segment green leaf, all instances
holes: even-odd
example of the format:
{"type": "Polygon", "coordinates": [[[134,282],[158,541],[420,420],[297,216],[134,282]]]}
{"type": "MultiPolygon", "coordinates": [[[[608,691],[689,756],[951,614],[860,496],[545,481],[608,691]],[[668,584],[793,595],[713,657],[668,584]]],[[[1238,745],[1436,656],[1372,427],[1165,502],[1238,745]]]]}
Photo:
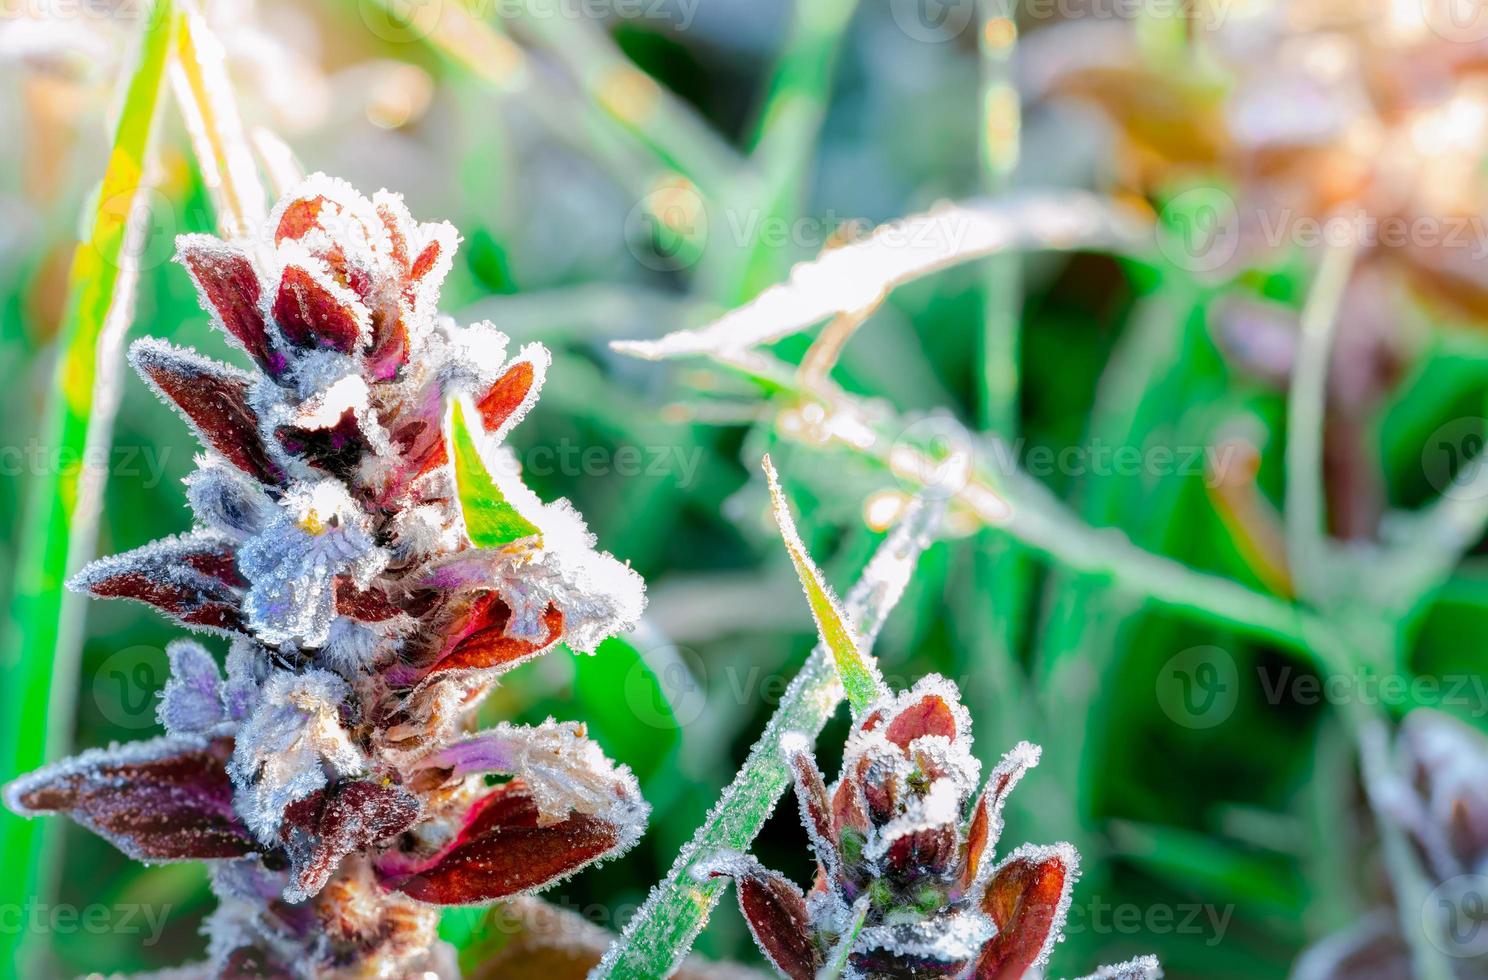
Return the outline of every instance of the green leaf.
{"type": "MultiPolygon", "coordinates": [[[[1,663],[7,672],[0,711],[7,720],[0,735],[0,774],[24,773],[65,752],[74,716],[71,700],[77,687],[78,636],[72,626],[77,617],[65,615],[63,585],[67,574],[92,554],[94,514],[78,505],[87,490],[83,463],[89,446],[108,446],[112,423],[111,406],[95,404],[100,372],[107,376],[120,369],[118,357],[99,365],[100,353],[115,350],[111,335],[126,329],[132,312],[126,303],[137,277],[138,256],[131,254],[131,233],[143,190],[149,150],[163,104],[164,83],[176,20],[171,0],[160,0],[152,6],[135,66],[126,81],[121,110],[86,235],[74,251],[59,339],[59,354],[43,421],[42,444],[52,448],[64,465],[40,470],[29,486],[16,569],[10,631],[1,663]]],[[[11,869],[0,889],[0,907],[19,907],[35,900],[42,877],[41,825],[0,810],[0,846],[11,869]]],[[[20,948],[23,932],[0,932],[0,948],[14,975],[27,975],[20,948]]]]}
{"type": "Polygon", "coordinates": [[[526,518],[511,504],[481,458],[475,439],[466,422],[462,403],[457,399],[452,402],[449,433],[450,453],[455,472],[458,498],[469,539],[478,548],[499,548],[527,538],[541,538],[541,529],[526,518]]]}
{"type": "Polygon", "coordinates": [[[774,514],[785,544],[803,586],[822,641],[831,652],[855,716],[860,715],[889,693],[873,658],[861,651],[856,637],[836,599],[807,552],[791,516],[772,463],[767,454],[762,463],[768,479],[774,514]]]}

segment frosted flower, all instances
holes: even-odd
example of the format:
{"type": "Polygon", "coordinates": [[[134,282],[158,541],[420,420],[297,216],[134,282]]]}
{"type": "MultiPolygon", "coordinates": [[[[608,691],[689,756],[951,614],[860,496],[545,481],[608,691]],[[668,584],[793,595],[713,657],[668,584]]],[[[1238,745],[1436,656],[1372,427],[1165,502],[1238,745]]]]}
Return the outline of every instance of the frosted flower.
{"type": "Polygon", "coordinates": [[[487,323],[462,329],[437,311],[439,289],[458,240],[450,225],[415,223],[398,196],[382,192],[367,200],[342,182],[316,175],[280,203],[255,243],[183,235],[177,251],[215,322],[254,364],[248,372],[151,339],[135,343],[130,358],[141,375],[184,419],[207,449],[187,487],[196,526],[191,532],[90,564],[71,585],[82,592],[145,602],[187,627],[232,638],[224,676],[205,648],[189,640],[171,644],[171,674],[158,709],[167,737],[89,753],[19,779],[6,790],[6,803],[20,814],[66,813],[137,858],[153,860],[211,859],[221,908],[210,920],[212,972],[222,975],[447,975],[451,961],[436,937],[437,905],[486,903],[543,887],[635,844],[649,814],[635,779],[572,724],[507,725],[469,736],[471,713],[503,672],[564,642],[582,651],[633,625],[645,603],[642,582],[627,566],[602,552],[568,502],[543,503],[512,474],[503,481],[540,533],[512,548],[477,547],[456,494],[449,404],[460,402],[477,440],[491,454],[538,396],[549,355],[534,344],[508,358],[506,338],[487,323]]]}
{"type": "MultiPolygon", "coordinates": [[[[1488,870],[1488,741],[1481,733],[1449,715],[1430,709],[1415,709],[1403,719],[1396,746],[1397,773],[1383,789],[1396,820],[1409,831],[1418,858],[1434,886],[1427,911],[1438,911],[1441,941],[1459,980],[1483,980],[1488,974],[1482,939],[1486,920],[1481,897],[1488,870]]],[[[1297,980],[1365,980],[1376,977],[1414,977],[1411,946],[1400,930],[1400,916],[1395,908],[1380,908],[1353,927],[1316,944],[1300,958],[1293,975],[1297,980]]]]}
{"type": "MultiPolygon", "coordinates": [[[[991,858],[1002,827],[1001,811],[1008,794],[1039,757],[1038,747],[1022,742],[1003,758],[978,795],[979,764],[971,753],[970,720],[952,683],[934,675],[866,710],[847,741],[840,779],[828,788],[803,737],[786,738],[784,745],[802,815],[819,866],[810,894],[745,855],[718,855],[707,873],[734,878],[742,911],[759,946],[780,974],[793,980],[810,980],[830,962],[844,962],[847,977],[975,977],[979,980],[1015,980],[1042,966],[1060,936],[1078,871],[1078,856],[1071,845],[1021,846],[995,864],[991,858]]],[[[1136,980],[1158,976],[1156,961],[1143,958],[1096,975],[1136,980]]]]}

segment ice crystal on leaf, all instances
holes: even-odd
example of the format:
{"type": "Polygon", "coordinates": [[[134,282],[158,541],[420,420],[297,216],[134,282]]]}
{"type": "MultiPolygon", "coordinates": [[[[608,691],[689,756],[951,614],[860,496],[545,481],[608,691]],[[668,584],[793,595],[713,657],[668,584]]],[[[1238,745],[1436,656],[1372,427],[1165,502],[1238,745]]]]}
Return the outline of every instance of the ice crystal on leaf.
{"type": "MultiPolygon", "coordinates": [[[[953,683],[931,674],[900,695],[888,695],[859,715],[844,750],[840,779],[827,786],[805,739],[797,735],[782,742],[819,870],[809,894],[746,855],[719,854],[705,867],[704,874],[734,878],[742,911],[759,946],[779,973],[793,980],[810,980],[837,958],[845,941],[844,977],[974,977],[980,980],[1016,980],[1043,966],[1061,934],[1078,872],[1078,855],[1069,844],[1018,847],[996,864],[992,859],[1001,828],[1001,809],[1009,791],[1038,760],[1038,749],[1024,742],[1007,754],[978,793],[980,765],[972,754],[970,720],[953,683]]],[[[1135,980],[1158,976],[1156,961],[1145,959],[1100,971],[1095,977],[1135,980]]]]}
{"type": "Polygon", "coordinates": [[[452,969],[435,936],[436,905],[483,903],[538,889],[634,844],[648,813],[631,772],[610,762],[577,724],[509,725],[467,736],[471,712],[503,672],[562,643],[585,652],[635,623],[645,602],[642,582],[627,566],[604,553],[567,501],[545,503],[526,489],[500,441],[535,402],[549,363],[546,350],[531,344],[508,359],[506,338],[488,323],[461,329],[436,309],[459,237],[448,224],[418,224],[393,193],[365,198],[341,182],[317,174],[286,196],[251,241],[182,235],[177,252],[214,322],[253,364],[247,372],[149,338],[134,344],[130,360],[147,383],[182,416],[204,447],[186,492],[197,524],[191,532],[89,565],[71,585],[82,592],[144,602],[187,627],[231,637],[224,675],[205,648],[185,639],[170,646],[171,674],[158,707],[166,738],[91,752],[24,777],[6,789],[6,804],[22,814],[64,813],[145,860],[211,859],[221,907],[211,920],[211,972],[221,975],[448,975],[452,969]],[[486,538],[496,497],[524,533],[494,543],[486,538]],[[487,500],[466,490],[483,482],[500,490],[487,500]]]}

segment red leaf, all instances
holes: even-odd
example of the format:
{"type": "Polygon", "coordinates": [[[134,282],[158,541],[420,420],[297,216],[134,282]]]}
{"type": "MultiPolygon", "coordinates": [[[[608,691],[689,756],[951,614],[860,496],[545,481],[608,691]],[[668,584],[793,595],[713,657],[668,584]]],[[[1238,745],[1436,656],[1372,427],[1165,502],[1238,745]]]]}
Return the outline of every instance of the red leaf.
{"type": "Polygon", "coordinates": [[[1005,755],[989,778],[973,812],[962,856],[962,869],[957,882],[956,895],[963,895],[972,887],[977,877],[985,852],[996,845],[1002,829],[1002,811],[1008,796],[1026,772],[1039,762],[1039,749],[1024,741],[1005,755]]]}
{"type": "Polygon", "coordinates": [[[928,735],[939,735],[954,740],[957,734],[955,716],[950,706],[940,696],[931,694],[923,697],[907,707],[890,721],[884,737],[905,749],[917,738],[928,735]]]}
{"type": "Polygon", "coordinates": [[[287,240],[297,240],[317,226],[320,213],[327,202],[326,197],[318,196],[299,198],[285,206],[275,233],[275,243],[279,244],[287,240]]]}
{"type": "Polygon", "coordinates": [[[106,750],[93,750],[20,778],[5,789],[9,807],[20,814],[62,813],[108,840],[132,859],[151,861],[195,860],[241,857],[258,849],[248,829],[237,819],[232,806],[233,788],[224,766],[234,747],[230,737],[210,741],[181,737],[164,737],[106,750]]]}
{"type": "Polygon", "coordinates": [[[69,584],[70,588],[100,597],[126,598],[151,605],[184,624],[226,631],[241,631],[243,624],[241,613],[241,588],[246,584],[236,570],[231,544],[214,536],[198,535],[164,539],[141,548],[90,563],[69,584]]]}
{"type": "Polygon", "coordinates": [[[462,623],[446,634],[453,637],[430,671],[430,675],[452,670],[469,670],[508,669],[541,653],[561,638],[563,626],[563,616],[556,606],[550,605],[543,616],[547,634],[541,642],[535,642],[506,636],[505,632],[510,616],[510,609],[497,593],[487,591],[475,599],[462,623]]]}
{"type": "Polygon", "coordinates": [[[1044,960],[1060,933],[1077,870],[1077,859],[1072,847],[1062,845],[1052,850],[1024,849],[1014,853],[995,873],[982,900],[982,909],[996,924],[999,933],[984,946],[974,974],[976,980],[1019,980],[1030,967],[1044,960]]]}
{"type": "Polygon", "coordinates": [[[178,256],[196,285],[203,308],[215,315],[216,321],[256,361],[272,375],[281,374],[286,366],[283,355],[273,349],[268,336],[266,320],[260,307],[262,287],[249,255],[237,246],[206,235],[188,235],[178,238],[178,256]]]}
{"type": "Polygon", "coordinates": [[[537,390],[541,388],[542,374],[539,363],[533,360],[519,359],[511,364],[502,376],[495,381],[476,404],[485,428],[494,434],[517,412],[536,398],[537,390]]]}
{"type": "Polygon", "coordinates": [[[788,760],[794,775],[795,790],[802,809],[803,820],[813,837],[813,842],[824,848],[835,848],[837,837],[832,820],[832,805],[828,798],[824,780],[811,754],[803,749],[789,753],[788,760]]]}
{"type": "Polygon", "coordinates": [[[836,837],[840,842],[844,830],[850,829],[860,834],[867,834],[869,827],[869,818],[866,807],[866,802],[860,787],[861,771],[866,767],[860,765],[856,778],[845,775],[839,782],[832,800],[833,823],[836,837]]]}
{"type": "Polygon", "coordinates": [[[411,827],[421,814],[419,799],[392,781],[361,780],[318,791],[286,807],[280,830],[280,839],[290,859],[294,885],[287,897],[292,901],[300,901],[318,893],[332,877],[344,857],[402,832],[411,827]]]}
{"type": "Polygon", "coordinates": [[[716,873],[734,877],[741,911],[759,947],[779,972],[792,980],[813,980],[824,959],[811,936],[810,917],[804,897],[798,888],[782,875],[764,868],[752,859],[744,858],[736,868],[716,873]]]}
{"type": "Polygon", "coordinates": [[[214,449],[239,469],[265,484],[275,485],[283,483],[283,471],[270,457],[260,436],[258,417],[248,401],[253,381],[249,375],[155,339],[144,339],[132,345],[130,357],[135,369],[159,394],[173,403],[187,421],[203,445],[214,449]]]}
{"type": "Polygon", "coordinates": [[[957,856],[958,834],[956,824],[946,824],[941,826],[914,831],[896,839],[888,847],[885,872],[898,883],[910,883],[926,877],[941,878],[957,856]]]}
{"type": "Polygon", "coordinates": [[[613,851],[622,843],[618,827],[600,818],[576,813],[559,823],[538,826],[539,810],[525,784],[519,779],[504,784],[474,804],[463,828],[451,843],[427,860],[411,862],[402,855],[391,855],[378,866],[383,885],[423,902],[441,905],[460,905],[482,903],[528,891],[572,873],[613,851]]]}
{"type": "Polygon", "coordinates": [[[336,578],[336,610],[339,615],[347,616],[362,622],[383,622],[401,615],[403,610],[389,599],[385,592],[374,587],[366,590],[358,589],[350,577],[343,576],[336,578]]]}
{"type": "Polygon", "coordinates": [[[291,264],[284,268],[271,312],[286,340],[300,348],[326,348],[350,354],[357,348],[363,336],[365,309],[353,301],[337,296],[324,281],[305,268],[291,264]]]}
{"type": "Polygon", "coordinates": [[[409,234],[413,230],[414,222],[406,207],[401,200],[393,196],[380,194],[373,198],[376,212],[388,234],[391,247],[391,256],[403,270],[407,271],[410,265],[409,247],[409,234]]]}
{"type": "Polygon", "coordinates": [[[441,252],[441,242],[436,238],[426,246],[414,261],[410,269],[409,278],[416,281],[424,278],[434,269],[438,262],[441,252]]]}

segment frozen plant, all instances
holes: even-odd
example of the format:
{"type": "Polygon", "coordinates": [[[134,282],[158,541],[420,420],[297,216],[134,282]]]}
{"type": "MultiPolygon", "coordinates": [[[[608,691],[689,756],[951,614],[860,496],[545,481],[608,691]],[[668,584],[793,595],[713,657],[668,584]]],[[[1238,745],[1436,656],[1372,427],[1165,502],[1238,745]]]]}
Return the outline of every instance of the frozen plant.
{"type": "Polygon", "coordinates": [[[4,799],[19,814],[65,813],[141,861],[208,860],[220,906],[207,923],[211,958],[193,976],[449,976],[453,956],[435,938],[439,906],[484,903],[540,888],[634,844],[648,813],[631,772],[609,761],[577,724],[508,725],[471,735],[474,710],[504,672],[563,642],[584,653],[635,623],[644,604],[643,584],[627,566],[601,552],[567,501],[544,505],[512,476],[512,460],[493,449],[538,397],[549,355],[536,344],[507,357],[507,339],[487,322],[462,329],[437,312],[438,293],[458,240],[451,225],[415,223],[398,196],[381,191],[369,201],[343,183],[317,174],[285,197],[256,240],[229,242],[195,234],[178,239],[178,253],[215,322],[255,365],[246,372],[148,338],[131,349],[135,369],[185,418],[206,448],[187,484],[194,530],[88,566],[71,585],[79,591],[145,602],[187,627],[231,638],[224,673],[202,645],[182,639],[169,648],[172,675],[158,706],[164,737],[85,753],[12,782],[4,799]]]}
{"type": "MultiPolygon", "coordinates": [[[[1016,980],[1043,966],[1061,933],[1078,871],[1078,856],[1071,845],[1021,846],[994,863],[1006,796],[1039,758],[1039,748],[1024,741],[1003,758],[977,796],[980,766],[971,752],[970,720],[953,683],[931,674],[908,691],[882,699],[856,723],[845,748],[840,779],[828,788],[805,739],[793,738],[784,746],[802,815],[819,866],[813,888],[805,896],[791,881],[744,855],[718,855],[709,872],[735,879],[740,907],[759,946],[783,977],[810,980],[829,967],[845,977],[974,977],[983,980],[1016,980]]],[[[1146,957],[1094,975],[1137,980],[1158,976],[1156,961],[1146,957]]]]}
{"type": "MultiPolygon", "coordinates": [[[[1397,769],[1377,791],[1409,837],[1432,890],[1420,908],[1405,909],[1406,922],[1423,924],[1440,951],[1446,953],[1457,980],[1488,979],[1488,786],[1488,741],[1479,731],[1443,712],[1423,708],[1412,711],[1402,722],[1395,749],[1397,769]]],[[[1365,980],[1387,977],[1409,980],[1417,975],[1409,943],[1401,929],[1401,909],[1385,906],[1364,917],[1356,925],[1316,944],[1299,960],[1293,975],[1296,980],[1365,980]]]]}

